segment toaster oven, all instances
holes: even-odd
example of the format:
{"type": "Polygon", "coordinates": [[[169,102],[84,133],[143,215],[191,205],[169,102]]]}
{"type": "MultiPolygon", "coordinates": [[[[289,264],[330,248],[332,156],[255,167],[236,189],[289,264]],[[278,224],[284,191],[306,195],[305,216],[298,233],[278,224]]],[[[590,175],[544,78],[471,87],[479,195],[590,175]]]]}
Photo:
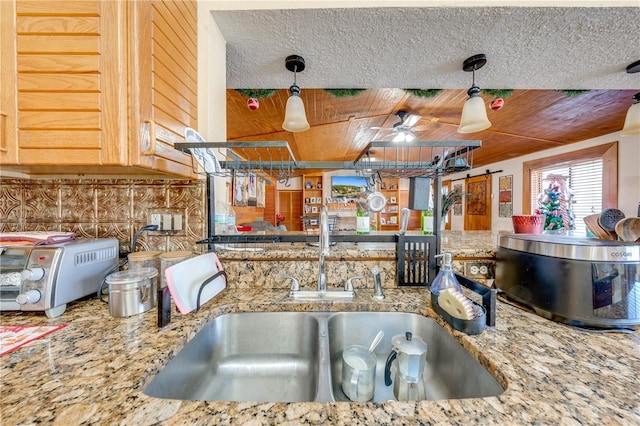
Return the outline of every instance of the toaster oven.
{"type": "Polygon", "coordinates": [[[81,239],[53,245],[32,246],[28,245],[0,245],[0,311],[42,311],[50,318],[57,317],[65,311],[67,303],[91,294],[96,294],[105,277],[118,263],[118,239],[98,239],[81,239]]]}
{"type": "Polygon", "coordinates": [[[640,247],[638,243],[550,234],[511,234],[499,236],[497,251],[496,274],[495,282],[498,289],[514,300],[530,307],[540,316],[572,325],[603,328],[623,328],[631,326],[640,326],[640,247]]]}

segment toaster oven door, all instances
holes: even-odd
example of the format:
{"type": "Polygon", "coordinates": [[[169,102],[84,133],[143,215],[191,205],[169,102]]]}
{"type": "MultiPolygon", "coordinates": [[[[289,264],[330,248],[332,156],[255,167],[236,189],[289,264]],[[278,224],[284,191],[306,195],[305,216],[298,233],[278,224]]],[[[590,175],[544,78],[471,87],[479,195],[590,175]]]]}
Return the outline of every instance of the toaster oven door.
{"type": "Polygon", "coordinates": [[[30,249],[22,247],[0,247],[0,311],[20,310],[20,304],[17,303],[16,298],[20,294],[22,285],[21,274],[25,268],[30,255],[30,249]]]}

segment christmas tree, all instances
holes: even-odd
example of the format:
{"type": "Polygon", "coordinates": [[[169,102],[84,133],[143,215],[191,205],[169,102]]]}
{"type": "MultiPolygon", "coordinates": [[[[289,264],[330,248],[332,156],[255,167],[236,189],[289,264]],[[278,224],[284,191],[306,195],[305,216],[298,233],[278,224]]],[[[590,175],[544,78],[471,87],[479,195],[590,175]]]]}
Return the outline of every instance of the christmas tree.
{"type": "Polygon", "coordinates": [[[572,205],[573,193],[567,184],[568,177],[557,174],[550,174],[543,180],[549,184],[541,195],[538,196],[538,208],[535,214],[542,214],[546,216],[544,230],[570,230],[575,229],[574,219],[575,219],[571,206],[572,205]]]}

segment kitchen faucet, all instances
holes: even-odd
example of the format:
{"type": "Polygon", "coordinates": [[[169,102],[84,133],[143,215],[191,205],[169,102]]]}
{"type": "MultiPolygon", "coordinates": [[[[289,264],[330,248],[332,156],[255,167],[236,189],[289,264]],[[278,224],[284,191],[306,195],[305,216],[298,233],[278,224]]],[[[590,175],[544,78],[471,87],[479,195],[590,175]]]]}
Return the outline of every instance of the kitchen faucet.
{"type": "Polygon", "coordinates": [[[311,290],[301,289],[298,280],[293,277],[286,275],[280,275],[280,278],[288,279],[292,280],[291,288],[289,293],[291,298],[298,300],[350,300],[354,297],[353,280],[363,278],[362,276],[353,277],[345,282],[343,289],[333,289],[329,290],[327,287],[326,260],[330,253],[329,224],[329,214],[326,206],[320,207],[319,222],[319,238],[318,242],[319,250],[319,267],[317,282],[317,290],[311,290]]]}
{"type": "Polygon", "coordinates": [[[317,284],[317,288],[318,292],[326,292],[327,288],[327,282],[325,266],[325,257],[329,255],[330,253],[329,228],[328,213],[327,207],[323,205],[320,210],[319,221],[319,270],[317,284]]]}

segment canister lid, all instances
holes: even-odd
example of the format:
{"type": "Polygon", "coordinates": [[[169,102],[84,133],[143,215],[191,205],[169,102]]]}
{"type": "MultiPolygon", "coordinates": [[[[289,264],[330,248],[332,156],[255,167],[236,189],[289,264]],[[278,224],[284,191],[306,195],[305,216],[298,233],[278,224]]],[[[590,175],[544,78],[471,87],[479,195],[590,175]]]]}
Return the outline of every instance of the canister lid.
{"type": "Polygon", "coordinates": [[[193,252],[189,251],[174,251],[170,252],[166,252],[161,254],[160,257],[163,259],[171,259],[187,257],[193,255],[193,252]]]}
{"type": "Polygon", "coordinates": [[[128,257],[129,261],[140,261],[149,260],[157,258],[161,255],[162,251],[138,251],[140,252],[136,252],[128,254],[128,257]]]}
{"type": "Polygon", "coordinates": [[[159,274],[156,268],[148,267],[144,268],[139,268],[126,270],[113,273],[107,276],[105,280],[108,284],[125,284],[138,282],[142,280],[154,278],[159,274]]]}

